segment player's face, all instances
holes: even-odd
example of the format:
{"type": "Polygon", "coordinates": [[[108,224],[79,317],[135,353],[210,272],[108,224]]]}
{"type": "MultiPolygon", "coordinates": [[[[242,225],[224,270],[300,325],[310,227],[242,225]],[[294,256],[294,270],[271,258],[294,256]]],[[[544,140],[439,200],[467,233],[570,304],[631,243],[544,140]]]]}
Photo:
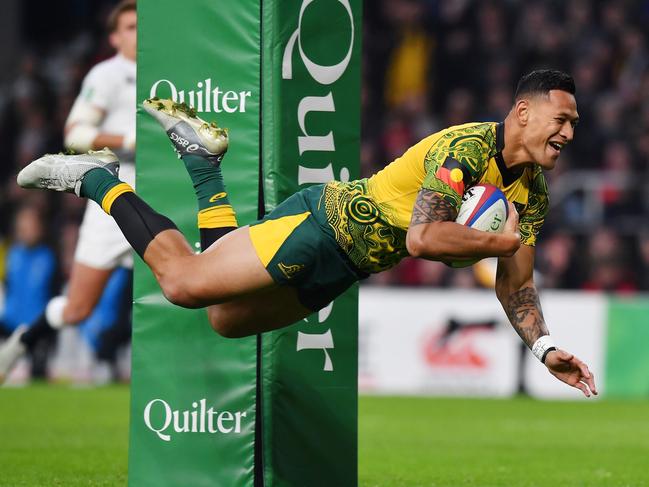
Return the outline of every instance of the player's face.
{"type": "Polygon", "coordinates": [[[528,107],[527,120],[523,133],[523,142],[526,149],[533,161],[545,169],[553,169],[563,147],[573,139],[575,127],[578,121],[578,116],[575,97],[570,93],[559,90],[551,90],[547,96],[537,96],[530,99],[528,107]]]}
{"type": "Polygon", "coordinates": [[[118,52],[127,58],[134,61],[136,59],[137,39],[137,16],[135,10],[130,10],[124,12],[119,15],[117,23],[117,27],[110,37],[111,44],[118,52]]]}

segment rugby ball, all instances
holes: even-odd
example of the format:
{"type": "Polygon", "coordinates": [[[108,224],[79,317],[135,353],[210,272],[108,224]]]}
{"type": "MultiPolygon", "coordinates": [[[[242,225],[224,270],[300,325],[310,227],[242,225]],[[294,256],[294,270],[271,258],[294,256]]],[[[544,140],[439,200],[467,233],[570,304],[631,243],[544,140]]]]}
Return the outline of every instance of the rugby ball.
{"type": "MultiPolygon", "coordinates": [[[[463,194],[462,201],[457,217],[455,221],[460,224],[465,225],[477,230],[485,231],[495,233],[502,233],[508,214],[508,207],[507,200],[503,192],[495,186],[488,184],[480,184],[471,187],[463,194]]],[[[452,267],[457,268],[470,266],[479,261],[481,259],[470,259],[466,260],[459,260],[448,263],[452,267]]]]}

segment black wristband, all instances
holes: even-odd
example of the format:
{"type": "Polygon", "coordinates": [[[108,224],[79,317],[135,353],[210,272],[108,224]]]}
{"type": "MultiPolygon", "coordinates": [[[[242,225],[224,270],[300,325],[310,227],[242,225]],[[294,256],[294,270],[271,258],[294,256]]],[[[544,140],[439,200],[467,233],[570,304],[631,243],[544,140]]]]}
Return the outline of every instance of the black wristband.
{"type": "Polygon", "coordinates": [[[553,346],[546,349],[541,358],[541,361],[544,365],[547,356],[549,352],[554,351],[558,350],[557,349],[557,348],[553,346]]]}

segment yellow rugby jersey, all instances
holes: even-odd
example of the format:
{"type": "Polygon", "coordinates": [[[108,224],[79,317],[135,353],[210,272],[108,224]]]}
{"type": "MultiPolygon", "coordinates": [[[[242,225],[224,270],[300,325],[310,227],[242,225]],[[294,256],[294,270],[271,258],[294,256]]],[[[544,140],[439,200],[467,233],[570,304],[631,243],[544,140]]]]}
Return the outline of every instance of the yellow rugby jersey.
{"type": "Polygon", "coordinates": [[[458,208],[465,189],[476,184],[485,183],[497,186],[516,207],[520,217],[521,243],[534,246],[548,209],[548,190],[542,170],[537,164],[514,171],[507,168],[502,157],[504,142],[504,123],[484,123],[472,123],[451,127],[426,137],[372,177],[348,183],[333,182],[327,185],[324,196],[328,222],[334,230],[338,242],[360,269],[367,272],[377,272],[393,266],[407,254],[405,247],[405,235],[409,226],[417,194],[423,187],[437,192],[458,208]]]}

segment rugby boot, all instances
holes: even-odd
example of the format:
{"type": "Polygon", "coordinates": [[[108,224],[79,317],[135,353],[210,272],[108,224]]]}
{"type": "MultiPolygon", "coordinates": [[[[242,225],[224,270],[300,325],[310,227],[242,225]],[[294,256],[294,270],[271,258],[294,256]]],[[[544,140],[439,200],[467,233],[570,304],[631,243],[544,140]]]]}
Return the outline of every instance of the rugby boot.
{"type": "Polygon", "coordinates": [[[18,173],[17,180],[18,185],[25,188],[47,189],[57,191],[74,193],[79,197],[82,180],[91,169],[103,169],[117,177],[119,170],[119,161],[116,155],[107,147],[102,150],[93,151],[83,154],[70,155],[62,154],[47,154],[29,164],[18,173]]]}
{"type": "Polygon", "coordinates": [[[154,97],[143,102],[144,109],[162,125],[171,141],[178,156],[193,155],[205,158],[215,166],[219,165],[228,148],[228,130],[218,127],[215,122],[208,123],[197,116],[195,110],[184,103],[177,103],[170,99],[161,99],[154,97]]]}
{"type": "Polygon", "coordinates": [[[21,336],[28,330],[28,326],[23,324],[17,327],[8,339],[0,347],[0,385],[4,383],[9,374],[18,360],[26,353],[27,349],[25,345],[20,340],[21,336]]]}

